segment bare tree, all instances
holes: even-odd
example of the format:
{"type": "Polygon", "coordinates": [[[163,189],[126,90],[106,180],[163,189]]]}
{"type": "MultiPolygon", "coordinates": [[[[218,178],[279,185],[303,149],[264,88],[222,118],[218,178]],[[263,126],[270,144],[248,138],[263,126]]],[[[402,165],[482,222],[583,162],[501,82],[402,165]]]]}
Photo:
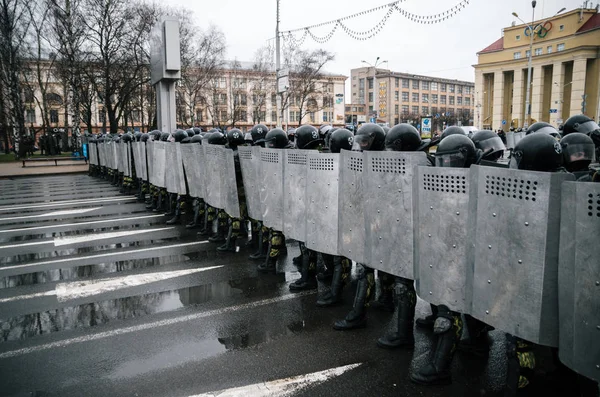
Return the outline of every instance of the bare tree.
{"type": "Polygon", "coordinates": [[[247,91],[248,77],[247,73],[243,73],[241,64],[236,60],[231,63],[229,73],[228,96],[228,119],[232,128],[235,128],[237,122],[247,122],[247,91]]]}

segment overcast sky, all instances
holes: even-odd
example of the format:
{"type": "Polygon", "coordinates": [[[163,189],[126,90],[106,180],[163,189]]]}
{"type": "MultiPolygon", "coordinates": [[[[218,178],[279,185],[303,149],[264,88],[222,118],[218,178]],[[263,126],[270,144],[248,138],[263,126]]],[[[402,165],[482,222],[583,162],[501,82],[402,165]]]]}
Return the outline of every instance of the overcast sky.
{"type": "MultiPolygon", "coordinates": [[[[308,36],[302,47],[308,49],[323,48],[335,54],[335,61],[326,67],[327,71],[349,76],[352,68],[360,67],[362,59],[374,64],[377,57],[388,61],[389,69],[395,71],[474,81],[474,70],[471,65],[478,63],[476,53],[501,37],[502,28],[508,26],[516,19],[511,14],[516,11],[525,22],[531,22],[531,0],[471,0],[469,4],[455,16],[435,25],[424,25],[410,21],[397,12],[393,13],[380,33],[370,40],[360,41],[350,38],[340,27],[326,44],[318,44],[308,36]]],[[[186,0],[161,0],[166,4],[185,7],[193,11],[198,25],[205,26],[212,24],[218,25],[225,33],[227,41],[227,58],[252,61],[255,50],[275,37],[276,11],[276,0],[204,0],[193,2],[186,0]]],[[[336,19],[381,5],[387,4],[385,0],[281,0],[280,5],[281,20],[280,31],[290,30],[336,19]]],[[[405,0],[397,5],[406,11],[421,15],[431,15],[440,13],[458,4],[460,0],[405,0]]],[[[563,7],[571,10],[582,5],[582,0],[538,0],[535,12],[535,20],[550,17],[563,7]]],[[[387,13],[385,9],[345,21],[347,26],[356,31],[370,30],[387,13]]],[[[324,36],[331,31],[333,24],[310,30],[317,36],[324,36]]],[[[345,85],[348,96],[349,79],[345,85]]],[[[296,37],[300,39],[301,33],[296,33],[296,37]]],[[[599,1],[593,0],[593,7],[599,1]]]]}

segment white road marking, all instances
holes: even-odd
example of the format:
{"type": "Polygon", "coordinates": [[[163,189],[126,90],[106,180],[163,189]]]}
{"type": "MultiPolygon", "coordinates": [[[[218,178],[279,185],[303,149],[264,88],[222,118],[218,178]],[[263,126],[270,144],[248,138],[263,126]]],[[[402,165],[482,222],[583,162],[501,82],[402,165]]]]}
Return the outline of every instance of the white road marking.
{"type": "Polygon", "coordinates": [[[110,278],[95,280],[78,281],[58,284],[56,288],[57,301],[61,302],[100,294],[117,290],[124,288],[138,286],[168,279],[192,274],[224,267],[224,265],[200,268],[171,271],[158,272],[143,274],[132,275],[116,278],[110,278]]]}
{"type": "Polygon", "coordinates": [[[0,303],[25,300],[47,296],[57,296],[58,302],[64,302],[70,300],[96,295],[101,293],[110,292],[123,288],[137,286],[159,281],[163,281],[169,279],[224,267],[224,265],[215,266],[200,268],[148,273],[121,277],[69,282],[57,284],[54,290],[30,294],[20,295],[4,298],[0,298],[0,303]]]}
{"type": "Polygon", "coordinates": [[[187,315],[138,325],[129,327],[96,333],[49,343],[31,347],[8,351],[0,354],[0,359],[15,357],[56,348],[61,348],[73,344],[93,341],[131,333],[160,327],[183,323],[189,321],[196,320],[212,316],[234,312],[246,309],[250,309],[301,297],[315,294],[317,291],[308,291],[299,293],[290,294],[264,300],[202,312],[187,315]]]}
{"type": "Polygon", "coordinates": [[[57,211],[47,213],[34,215],[24,216],[11,217],[7,218],[0,218],[0,221],[13,220],[29,219],[45,217],[60,216],[64,215],[77,214],[81,214],[97,210],[103,207],[93,207],[91,208],[71,210],[57,211]]]}
{"type": "Polygon", "coordinates": [[[126,236],[143,234],[148,233],[160,231],[171,230],[176,228],[171,226],[172,227],[167,227],[148,229],[142,229],[111,232],[91,234],[74,237],[69,236],[67,237],[60,237],[54,239],[54,247],[63,246],[83,242],[95,240],[101,240],[126,236]]]}
{"type": "MultiPolygon", "coordinates": [[[[61,223],[60,226],[62,228],[66,228],[74,226],[88,225],[93,224],[101,225],[102,224],[108,223],[112,224],[116,221],[129,221],[156,218],[161,218],[165,216],[161,214],[156,215],[150,215],[137,217],[133,217],[103,220],[94,220],[85,222],[69,223],[65,224],[61,223]]],[[[22,228],[14,229],[0,230],[0,236],[4,233],[12,233],[24,231],[27,232],[39,232],[42,230],[52,230],[56,229],[57,225],[49,225],[45,226],[22,228]]]]}
{"type": "Polygon", "coordinates": [[[274,396],[282,397],[289,396],[302,390],[310,386],[325,382],[332,378],[339,376],[348,371],[356,368],[362,365],[362,363],[355,363],[322,371],[260,383],[234,388],[194,395],[189,397],[276,397],[274,396]]]}
{"type": "Polygon", "coordinates": [[[17,244],[5,245],[0,246],[0,250],[10,248],[14,248],[30,246],[41,245],[47,244],[51,244],[51,242],[47,241],[41,241],[36,242],[33,242],[17,244]]]}
{"type": "Polygon", "coordinates": [[[99,199],[95,198],[91,199],[74,200],[64,201],[59,201],[47,203],[43,204],[41,203],[12,207],[0,206],[0,211],[10,211],[22,209],[34,209],[52,207],[64,206],[71,205],[84,204],[99,203],[108,204],[119,201],[129,201],[135,199],[135,196],[126,197],[120,196],[115,196],[113,197],[103,197],[99,199]]]}
{"type": "MultiPolygon", "coordinates": [[[[11,266],[0,267],[0,270],[5,269],[17,269],[27,267],[43,265],[55,263],[66,262],[76,262],[81,260],[81,257],[73,257],[71,258],[59,259],[55,260],[45,261],[33,263],[11,266]]],[[[188,246],[198,244],[204,244],[209,242],[207,241],[184,243],[166,246],[156,247],[141,249],[136,249],[134,253],[153,251],[170,248],[175,248],[188,246]]],[[[84,258],[99,258],[111,256],[116,254],[113,252],[111,253],[107,253],[95,255],[87,256],[84,258]]]]}

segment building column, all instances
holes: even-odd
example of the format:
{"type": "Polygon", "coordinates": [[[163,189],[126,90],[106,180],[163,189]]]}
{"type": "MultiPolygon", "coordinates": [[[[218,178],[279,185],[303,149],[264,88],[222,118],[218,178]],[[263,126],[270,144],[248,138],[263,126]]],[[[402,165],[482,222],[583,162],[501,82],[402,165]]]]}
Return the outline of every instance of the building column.
{"type": "Polygon", "coordinates": [[[480,130],[483,129],[483,92],[485,91],[483,85],[483,73],[480,69],[476,69],[475,74],[475,86],[478,91],[475,92],[474,115],[475,126],[480,130]]]}
{"type": "Polygon", "coordinates": [[[551,108],[557,109],[557,113],[550,114],[550,124],[558,128],[558,126],[564,122],[561,117],[562,111],[564,104],[563,105],[564,79],[564,65],[561,61],[553,65],[552,89],[551,98],[551,108]]]}
{"type": "Polygon", "coordinates": [[[492,130],[502,129],[503,114],[504,96],[504,73],[501,71],[494,73],[494,83],[493,116],[493,121],[495,125],[492,125],[492,130]]]}
{"type": "Polygon", "coordinates": [[[571,96],[570,117],[574,115],[581,114],[581,104],[583,100],[582,96],[584,95],[585,91],[586,70],[587,64],[587,58],[574,59],[573,70],[572,87],[571,96]]]}
{"type": "Polygon", "coordinates": [[[514,71],[513,97],[512,104],[512,120],[517,120],[517,123],[513,127],[517,128],[523,126],[523,120],[521,117],[523,110],[524,104],[522,100],[523,96],[523,75],[522,70],[523,69],[519,68],[514,71]]]}
{"type": "Polygon", "coordinates": [[[542,99],[544,76],[543,70],[543,66],[541,64],[535,66],[532,71],[533,75],[532,77],[531,96],[530,100],[531,112],[531,116],[532,120],[530,124],[532,124],[533,120],[540,121],[542,120],[542,99]]]}

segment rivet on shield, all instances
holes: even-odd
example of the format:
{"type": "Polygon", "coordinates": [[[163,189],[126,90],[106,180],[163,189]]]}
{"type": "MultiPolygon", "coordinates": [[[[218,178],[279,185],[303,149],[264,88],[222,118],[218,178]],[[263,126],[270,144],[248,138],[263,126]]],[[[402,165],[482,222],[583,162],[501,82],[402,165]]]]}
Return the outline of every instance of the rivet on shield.
{"type": "Polygon", "coordinates": [[[433,206],[429,206],[431,207],[429,208],[433,210],[433,206]]]}
{"type": "Polygon", "coordinates": [[[596,286],[600,286],[600,281],[597,281],[595,282],[596,286]]]}
{"type": "Polygon", "coordinates": [[[326,206],[326,210],[328,207],[329,206],[326,206]]]}
{"type": "Polygon", "coordinates": [[[376,211],[379,213],[380,213],[380,210],[376,211]]]}
{"type": "Polygon", "coordinates": [[[397,218],[397,222],[399,222],[399,218],[397,218]]]}
{"type": "Polygon", "coordinates": [[[456,244],[455,245],[454,243],[453,248],[456,248],[456,244]]]}
{"type": "Polygon", "coordinates": [[[379,240],[382,240],[382,237],[380,235],[379,240]]]}
{"type": "Polygon", "coordinates": [[[384,263],[382,262],[384,261],[380,260],[380,264],[384,263]]]}
{"type": "Polygon", "coordinates": [[[491,280],[487,280],[488,284],[491,284],[491,280]]]}
{"type": "Polygon", "coordinates": [[[456,215],[460,215],[460,212],[456,212],[456,215]]]}
{"type": "Polygon", "coordinates": [[[496,217],[498,215],[495,213],[493,213],[493,217],[496,217]]]}
{"type": "Polygon", "coordinates": [[[352,231],[352,229],[350,229],[348,230],[352,231]]]}
{"type": "Polygon", "coordinates": [[[378,184],[378,188],[381,188],[380,184],[379,186],[378,184]]]}
{"type": "Polygon", "coordinates": [[[525,226],[529,226],[529,223],[527,222],[525,222],[525,226]]]}
{"type": "Polygon", "coordinates": [[[428,237],[431,237],[431,234],[428,234],[428,237]]]}
{"type": "Polygon", "coordinates": [[[490,245],[488,245],[488,248],[491,249],[493,247],[490,245]]]}
{"type": "Polygon", "coordinates": [[[433,267],[430,263],[429,267],[432,268],[433,267]]]}
{"type": "Polygon", "coordinates": [[[486,314],[489,314],[489,312],[490,311],[486,310],[486,314]]]}
{"type": "Polygon", "coordinates": [[[429,291],[429,294],[432,295],[432,291],[429,291]]]}
{"type": "Polygon", "coordinates": [[[522,260],[518,260],[518,263],[521,264],[522,264],[522,260]]]}
{"type": "Polygon", "coordinates": [[[348,250],[349,253],[351,253],[351,250],[348,250]]]}

